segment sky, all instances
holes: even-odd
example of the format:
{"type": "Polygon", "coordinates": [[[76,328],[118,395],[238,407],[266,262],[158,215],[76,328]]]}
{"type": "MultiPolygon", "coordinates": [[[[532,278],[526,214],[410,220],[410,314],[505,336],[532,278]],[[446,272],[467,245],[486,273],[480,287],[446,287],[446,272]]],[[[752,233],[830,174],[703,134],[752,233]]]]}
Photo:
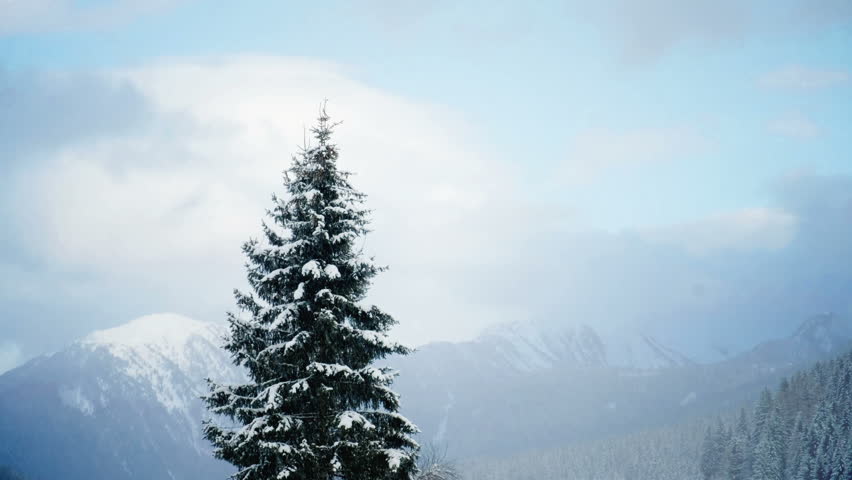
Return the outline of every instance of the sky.
{"type": "Polygon", "coordinates": [[[786,335],[807,316],[829,310],[852,317],[852,135],[852,3],[846,0],[714,1],[627,0],[514,2],[501,1],[219,2],[199,0],[0,0],[0,372],[97,330],[164,310],[219,322],[233,306],[231,289],[244,285],[240,244],[256,235],[271,193],[282,190],[280,176],[326,98],[331,116],[343,122],[336,133],[343,167],[356,172],[355,185],[369,195],[374,221],[364,249],[391,268],[377,280],[369,298],[398,318],[394,335],[408,344],[472,339],[486,326],[509,321],[587,323],[603,330],[649,332],[694,355],[743,348],[758,340],[786,335]]]}

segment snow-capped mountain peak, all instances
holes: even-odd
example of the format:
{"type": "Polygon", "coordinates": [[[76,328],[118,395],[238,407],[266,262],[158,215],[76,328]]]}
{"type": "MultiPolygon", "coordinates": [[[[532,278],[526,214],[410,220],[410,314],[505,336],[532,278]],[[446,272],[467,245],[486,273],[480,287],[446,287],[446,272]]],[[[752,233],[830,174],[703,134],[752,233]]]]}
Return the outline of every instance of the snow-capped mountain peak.
{"type": "MultiPolygon", "coordinates": [[[[389,364],[402,372],[395,385],[404,400],[404,412],[423,429],[423,437],[453,441],[461,455],[493,455],[512,445],[527,448],[533,439],[543,448],[600,434],[603,425],[606,433],[617,433],[626,428],[645,428],[673,414],[685,416],[703,409],[720,398],[733,404],[799,366],[826,356],[825,350],[847,345],[852,337],[837,332],[852,330],[852,325],[835,316],[818,316],[807,321],[794,335],[764,344],[718,363],[667,368],[688,361],[650,335],[632,331],[597,331],[593,326],[530,322],[504,325],[490,329],[474,342],[426,344],[413,355],[389,358],[389,364]]],[[[121,326],[97,332],[55,354],[37,359],[0,376],[0,431],[6,436],[0,448],[0,463],[26,467],[31,478],[112,479],[163,478],[167,479],[224,478],[233,473],[231,466],[211,458],[210,445],[202,436],[202,420],[210,416],[199,397],[208,390],[203,379],[210,377],[221,383],[241,383],[246,379],[220,345],[226,330],[223,324],[203,322],[171,313],[142,317],[121,326]],[[40,460],[59,453],[69,462],[44,462],[40,460]]]]}
{"type": "Polygon", "coordinates": [[[174,313],[161,313],[140,317],[120,326],[93,332],[79,342],[90,349],[104,348],[116,357],[131,363],[142,363],[155,367],[160,367],[164,361],[172,364],[185,372],[192,368],[193,363],[197,363],[199,359],[195,357],[200,347],[209,350],[220,347],[225,330],[223,325],[210,322],[204,322],[174,313]]]}
{"type": "Polygon", "coordinates": [[[604,347],[594,330],[585,325],[568,326],[558,329],[550,328],[540,323],[527,321],[502,324],[489,328],[476,340],[481,343],[493,345],[495,350],[512,366],[521,371],[527,371],[552,367],[567,362],[575,366],[599,366],[605,364],[604,347]]]}
{"type": "Polygon", "coordinates": [[[687,357],[664,345],[652,336],[641,333],[628,333],[620,332],[603,335],[587,324],[559,325],[528,321],[503,324],[489,328],[477,339],[478,343],[492,345],[494,350],[511,366],[518,370],[528,371],[559,366],[588,367],[616,367],[634,369],[654,369],[686,365],[692,363],[687,357]]]}
{"type": "Polygon", "coordinates": [[[161,313],[142,316],[120,326],[93,332],[83,339],[81,343],[104,345],[122,345],[129,346],[158,345],[183,346],[192,336],[201,336],[210,338],[211,328],[213,324],[193,319],[182,315],[171,313],[161,313]]]}
{"type": "Polygon", "coordinates": [[[847,344],[850,337],[852,337],[852,325],[847,321],[830,312],[826,312],[821,314],[813,316],[804,322],[795,332],[793,337],[797,342],[810,345],[826,353],[831,352],[847,344]]]}
{"type": "Polygon", "coordinates": [[[159,402],[169,411],[186,411],[191,405],[196,406],[198,396],[204,393],[203,379],[212,376],[223,380],[239,381],[239,377],[226,352],[220,348],[225,332],[224,324],[201,321],[173,313],[162,313],[140,317],[120,326],[91,333],[78,343],[83,349],[94,352],[105,352],[119,360],[120,372],[130,380],[151,391],[159,402]]]}
{"type": "Polygon", "coordinates": [[[607,361],[609,366],[639,369],[653,369],[682,366],[696,363],[683,354],[664,344],[652,335],[637,332],[633,334],[607,336],[605,342],[607,346],[607,361]]]}
{"type": "MultiPolygon", "coordinates": [[[[51,356],[34,361],[0,378],[0,417],[18,423],[52,425],[49,432],[28,433],[30,429],[13,428],[21,433],[13,443],[21,445],[21,451],[76,451],[74,457],[80,459],[70,469],[66,463],[33,465],[33,478],[225,478],[231,471],[228,465],[212,460],[210,444],[202,436],[202,420],[209,416],[200,397],[207,392],[206,377],[222,383],[243,383],[244,373],[232,364],[230,356],[221,346],[227,331],[224,324],[200,321],[176,314],[164,313],[141,317],[119,326],[95,332],[51,356]],[[33,411],[26,402],[9,400],[21,395],[40,406],[33,411]],[[27,378],[39,378],[37,394],[32,393],[33,386],[27,378]]],[[[5,452],[0,447],[0,465],[5,452]]]]}

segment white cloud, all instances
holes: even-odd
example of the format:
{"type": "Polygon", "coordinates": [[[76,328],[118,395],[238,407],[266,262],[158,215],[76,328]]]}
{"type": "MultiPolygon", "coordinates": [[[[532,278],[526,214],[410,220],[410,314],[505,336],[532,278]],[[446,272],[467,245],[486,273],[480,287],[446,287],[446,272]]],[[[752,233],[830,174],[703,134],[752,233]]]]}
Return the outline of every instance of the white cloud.
{"type": "Polygon", "coordinates": [[[798,224],[797,217],[785,211],[771,208],[748,208],[735,211],[722,213],[692,222],[678,224],[644,230],[640,232],[644,239],[653,242],[674,245],[696,254],[704,254],[717,252],[721,250],[750,251],[761,250],[779,250],[789,245],[796,235],[798,224]]]}
{"type": "Polygon", "coordinates": [[[259,223],[273,191],[280,191],[281,172],[316,115],[320,101],[328,96],[331,115],[344,122],[338,129],[342,167],[356,172],[355,184],[369,195],[369,206],[375,209],[373,229],[365,247],[392,268],[376,284],[374,299],[401,319],[400,336],[414,343],[438,334],[452,338],[470,336],[486,323],[510,319],[515,313],[498,305],[472,306],[443,277],[465,278],[472,266],[492,264],[511,254],[517,232],[505,227],[533,221],[516,191],[511,171],[497,159],[484,157],[473,132],[454,112],[387,94],[350,79],[339,67],[328,63],[268,57],[241,57],[206,61],[171,62],[133,70],[104,73],[115,82],[127,82],[147,99],[156,115],[151,128],[133,129],[59,148],[49,155],[50,160],[27,172],[18,183],[17,200],[33,202],[20,225],[35,255],[63,268],[93,271],[116,281],[162,289],[171,299],[192,309],[195,304],[213,305],[218,312],[230,306],[230,289],[243,279],[240,243],[259,232],[259,223]]]}
{"type": "MultiPolygon", "coordinates": [[[[199,318],[216,319],[233,306],[229,291],[244,278],[239,244],[256,233],[271,192],[280,190],[280,173],[314,117],[322,97],[330,98],[330,113],[344,122],[337,134],[343,166],[356,172],[354,184],[368,194],[375,221],[365,249],[392,268],[378,278],[371,298],[402,322],[396,334],[406,342],[469,338],[488,324],[537,316],[562,321],[586,321],[600,326],[641,325],[685,326],[714,325],[722,312],[739,321],[794,317],[813,308],[834,308],[806,295],[783,295],[787,303],[775,302],[787,286],[778,284],[743,303],[742,294],[757,285],[797,276],[780,262],[761,277],[768,265],[745,259],[738,252],[788,252],[790,239],[807,245],[808,221],[824,239],[838,221],[817,222],[796,210],[748,209],[657,231],[613,233],[566,231],[566,214],[550,199],[545,207],[529,201],[514,172],[457,112],[392,95],[360,83],[335,64],[273,57],[237,57],[204,61],[178,60],[131,70],[102,72],[96,89],[81,89],[84,98],[114,83],[133,94],[102,97],[97,115],[134,109],[144,113],[128,115],[117,129],[71,112],[60,116],[89,123],[73,140],[56,135],[37,149],[19,148],[19,170],[7,181],[16,187],[3,192],[4,219],[11,224],[15,249],[24,246],[39,266],[35,275],[27,262],[0,268],[12,295],[29,297],[50,294],[49,304],[70,297],[101,311],[119,312],[113,322],[141,313],[133,308],[176,311],[199,318]],[[770,307],[781,313],[752,317],[770,307]]],[[[570,167],[593,176],[609,168],[641,168],[649,162],[672,161],[705,151],[710,143],[689,129],[649,129],[629,131],[589,131],[575,139],[570,167]]],[[[70,337],[94,326],[79,316],[60,319],[70,337]]],[[[61,111],[79,109],[91,104],[83,98],[61,111]]],[[[818,281],[812,291],[824,290],[818,281]]]]}
{"type": "Polygon", "coordinates": [[[817,69],[794,65],[777,70],[766,74],[758,79],[758,84],[763,87],[781,89],[816,89],[825,88],[848,83],[850,76],[848,71],[841,70],[817,69]]]}
{"type": "Polygon", "coordinates": [[[0,374],[1,374],[19,365],[23,359],[21,349],[17,344],[9,342],[2,342],[0,345],[0,374]]]}
{"type": "Polygon", "coordinates": [[[822,132],[821,128],[808,117],[800,113],[789,113],[775,119],[770,122],[769,127],[770,131],[780,135],[802,140],[808,140],[818,137],[822,132]]]}
{"type": "Polygon", "coordinates": [[[608,170],[622,168],[635,168],[643,165],[685,158],[705,152],[711,145],[710,141],[695,131],[687,128],[644,128],[631,130],[617,131],[604,129],[583,131],[573,137],[569,144],[566,161],[563,165],[562,177],[570,183],[588,181],[608,170]]]}

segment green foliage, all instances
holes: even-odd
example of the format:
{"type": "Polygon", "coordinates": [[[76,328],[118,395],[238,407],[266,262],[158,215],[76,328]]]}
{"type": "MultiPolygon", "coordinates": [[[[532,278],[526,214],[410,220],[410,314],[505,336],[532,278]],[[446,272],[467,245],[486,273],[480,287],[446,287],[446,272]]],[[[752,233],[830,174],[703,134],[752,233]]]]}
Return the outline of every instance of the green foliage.
{"type": "Polygon", "coordinates": [[[206,400],[211,411],[236,423],[235,427],[210,421],[205,424],[205,436],[214,444],[216,455],[238,467],[237,480],[293,479],[298,480],[348,479],[353,480],[408,479],[415,470],[417,444],[410,438],[417,428],[398,413],[399,397],[389,388],[396,373],[391,369],[373,367],[373,362],[390,354],[405,354],[409,350],[389,340],[385,333],[396,321],[377,307],[361,305],[374,276],[383,269],[362,256],[358,241],[367,233],[368,211],[363,208],[364,196],[349,184],[349,173],[337,169],[338,150],[331,140],[334,126],[323,109],[313,135],[317,145],[305,147],[285,173],[286,200],[273,195],[273,208],[267,213],[272,222],[263,224],[264,240],[250,240],[243,246],[251,293],[235,292],[236,302],[243,315],[229,314],[230,338],[225,346],[237,364],[245,368],[251,381],[242,385],[212,385],[206,400]]]}

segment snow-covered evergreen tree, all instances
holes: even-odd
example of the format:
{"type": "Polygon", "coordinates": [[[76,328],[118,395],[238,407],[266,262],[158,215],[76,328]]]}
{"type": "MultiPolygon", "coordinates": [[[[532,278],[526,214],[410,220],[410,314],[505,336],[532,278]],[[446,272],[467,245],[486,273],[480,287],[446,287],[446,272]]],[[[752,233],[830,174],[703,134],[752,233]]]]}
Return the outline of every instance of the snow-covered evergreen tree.
{"type": "Polygon", "coordinates": [[[764,433],[760,438],[755,449],[755,454],[752,478],[754,480],[782,480],[783,476],[783,472],[781,468],[781,456],[776,448],[776,444],[768,433],[764,433]]]}
{"type": "Polygon", "coordinates": [[[796,469],[793,473],[792,480],[814,480],[816,473],[816,445],[817,441],[812,429],[806,429],[803,435],[802,446],[799,452],[796,469]]]}
{"type": "Polygon", "coordinates": [[[728,453],[728,477],[732,480],[748,480],[751,475],[750,457],[751,451],[751,441],[748,422],[746,415],[745,409],[741,409],[739,418],[736,426],[733,432],[728,453]]]}
{"type": "Polygon", "coordinates": [[[709,427],[707,429],[702,447],[702,452],[700,460],[700,472],[705,480],[712,480],[718,478],[724,474],[727,470],[726,461],[728,445],[727,433],[721,419],[718,419],[715,430],[709,427]]]}
{"type": "Polygon", "coordinates": [[[774,400],[771,392],[768,388],[764,388],[761,393],[760,397],[755,407],[754,416],[754,433],[753,437],[757,440],[762,434],[768,430],[768,423],[774,409],[774,400]]]}
{"type": "Polygon", "coordinates": [[[804,453],[806,438],[806,426],[803,420],[802,414],[800,411],[796,414],[787,447],[787,451],[785,469],[785,478],[794,480],[800,470],[803,461],[805,457],[804,453]]]}
{"type": "Polygon", "coordinates": [[[399,396],[389,388],[396,372],[374,366],[373,362],[393,353],[406,354],[407,349],[389,340],[385,333],[396,321],[378,308],[361,305],[373,277],[382,270],[359,252],[358,241],[367,231],[368,211],[363,208],[364,196],[350,185],[348,172],[337,169],[338,149],[331,139],[334,127],[323,108],[317,125],[312,131],[316,145],[303,147],[284,176],[287,198],[273,197],[273,209],[267,213],[273,222],[263,222],[264,241],[250,240],[243,246],[252,293],[235,292],[237,305],[243,315],[229,314],[230,336],[225,346],[237,364],[246,368],[251,382],[240,385],[218,385],[212,382],[206,401],[211,412],[229,418],[235,426],[209,421],[205,425],[205,436],[214,444],[216,456],[238,467],[237,480],[267,480],[276,479],[315,480],[344,479],[353,480],[408,479],[416,469],[417,445],[411,437],[417,427],[398,414],[399,396]]]}
{"type": "Polygon", "coordinates": [[[831,472],[833,468],[832,462],[837,442],[837,420],[833,413],[830,401],[826,400],[818,405],[817,412],[812,423],[812,428],[817,437],[816,450],[814,456],[815,468],[814,477],[818,480],[827,480],[831,479],[831,472]]]}

